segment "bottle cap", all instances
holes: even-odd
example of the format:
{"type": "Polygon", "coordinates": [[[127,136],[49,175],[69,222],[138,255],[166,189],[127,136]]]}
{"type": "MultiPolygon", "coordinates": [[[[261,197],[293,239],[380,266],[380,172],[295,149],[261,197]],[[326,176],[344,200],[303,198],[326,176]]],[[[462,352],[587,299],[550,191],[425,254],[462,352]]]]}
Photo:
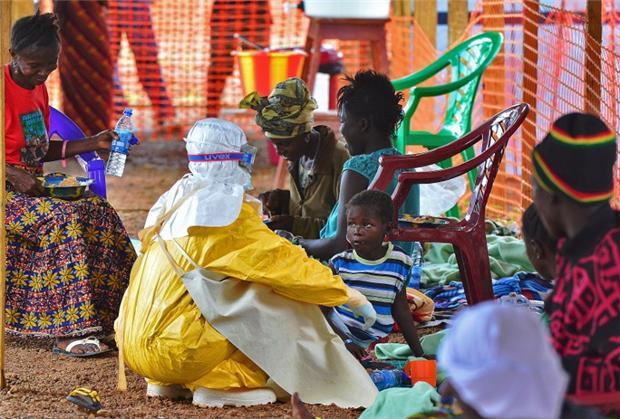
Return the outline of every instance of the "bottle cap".
{"type": "Polygon", "coordinates": [[[124,115],[128,116],[132,116],[133,112],[132,108],[125,108],[123,112],[124,115]]]}

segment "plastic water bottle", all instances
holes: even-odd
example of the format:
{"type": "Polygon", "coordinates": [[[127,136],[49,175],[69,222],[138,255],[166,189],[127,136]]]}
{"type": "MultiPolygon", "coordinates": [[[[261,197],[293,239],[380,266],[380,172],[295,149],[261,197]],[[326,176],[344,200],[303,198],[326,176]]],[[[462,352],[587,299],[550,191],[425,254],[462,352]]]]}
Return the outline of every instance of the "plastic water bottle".
{"type": "Polygon", "coordinates": [[[106,174],[121,177],[124,171],[126,159],[129,149],[130,142],[132,138],[134,129],[131,117],[133,113],[132,108],[125,108],[121,117],[115,125],[115,131],[118,135],[118,139],[116,139],[112,142],[111,151],[106,167],[106,174]]]}
{"type": "Polygon", "coordinates": [[[403,370],[397,369],[391,370],[375,370],[370,373],[370,377],[373,382],[380,391],[388,388],[397,387],[403,386],[409,384],[409,379],[403,370]]]}
{"type": "Polygon", "coordinates": [[[410,280],[408,286],[415,289],[420,289],[421,285],[421,281],[423,258],[423,250],[422,245],[418,242],[414,242],[412,258],[413,264],[411,271],[411,275],[410,280]]]}
{"type": "Polygon", "coordinates": [[[503,303],[516,305],[525,307],[529,307],[529,301],[526,297],[519,293],[513,292],[511,292],[507,295],[503,295],[505,296],[500,297],[500,302],[503,303]]]}
{"type": "Polygon", "coordinates": [[[504,304],[511,304],[530,309],[532,311],[539,314],[544,314],[544,302],[542,301],[530,300],[522,294],[514,292],[511,292],[510,294],[500,297],[500,302],[504,304]]]}

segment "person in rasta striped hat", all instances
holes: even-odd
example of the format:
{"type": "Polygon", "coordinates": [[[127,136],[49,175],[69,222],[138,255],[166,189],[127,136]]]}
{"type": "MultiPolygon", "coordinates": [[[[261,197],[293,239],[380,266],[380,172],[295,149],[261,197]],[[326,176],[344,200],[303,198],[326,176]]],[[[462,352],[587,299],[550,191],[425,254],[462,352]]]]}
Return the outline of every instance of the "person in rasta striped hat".
{"type": "Polygon", "coordinates": [[[558,239],[555,288],[547,301],[546,309],[549,315],[552,342],[570,376],[569,394],[620,392],[620,213],[612,209],[610,202],[614,188],[614,168],[618,155],[615,133],[597,116],[581,113],[572,113],[563,116],[554,123],[546,137],[535,147],[532,157],[534,169],[534,203],[545,226],[551,235],[558,239]]]}
{"type": "Polygon", "coordinates": [[[276,189],[262,193],[259,197],[270,217],[268,225],[272,230],[281,229],[308,239],[317,239],[332,208],[338,201],[342,168],[349,155],[344,145],[338,141],[332,129],[325,125],[314,126],[314,112],[317,108],[317,104],[302,80],[294,77],[278,83],[268,97],[261,97],[258,92],[249,93],[240,103],[240,108],[250,108],[256,111],[256,122],[275,147],[278,154],[289,162],[289,190],[276,189]]]}

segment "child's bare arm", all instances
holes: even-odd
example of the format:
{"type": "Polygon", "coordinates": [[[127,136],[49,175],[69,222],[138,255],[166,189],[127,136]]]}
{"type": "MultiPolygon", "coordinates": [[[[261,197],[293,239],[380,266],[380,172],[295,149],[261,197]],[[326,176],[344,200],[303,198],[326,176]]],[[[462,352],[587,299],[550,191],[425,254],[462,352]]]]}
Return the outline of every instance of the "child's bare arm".
{"type": "Polygon", "coordinates": [[[363,348],[352,342],[347,333],[338,323],[338,321],[334,321],[334,317],[338,315],[333,307],[319,306],[325,318],[334,331],[343,341],[347,350],[353,354],[357,359],[361,359],[368,355],[366,351],[363,348]]]}
{"type": "Polygon", "coordinates": [[[404,286],[403,289],[398,293],[392,306],[392,315],[399,327],[406,341],[416,357],[421,357],[425,355],[418,337],[417,332],[406,298],[406,289],[404,286]]]}
{"type": "Polygon", "coordinates": [[[319,306],[325,318],[336,334],[344,341],[348,339],[348,337],[346,333],[337,323],[333,321],[333,316],[337,315],[333,307],[319,306]]]}

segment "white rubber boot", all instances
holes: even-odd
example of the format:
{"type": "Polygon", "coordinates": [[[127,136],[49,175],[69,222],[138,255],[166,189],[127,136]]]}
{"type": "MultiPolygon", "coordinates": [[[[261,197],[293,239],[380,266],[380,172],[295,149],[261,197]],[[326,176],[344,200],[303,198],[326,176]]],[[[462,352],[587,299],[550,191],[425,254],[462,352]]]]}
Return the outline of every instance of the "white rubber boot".
{"type": "Polygon", "coordinates": [[[193,392],[193,404],[200,407],[213,407],[236,406],[234,407],[248,406],[263,405],[272,403],[276,401],[276,395],[271,389],[265,388],[246,390],[216,390],[199,387],[193,392]]]}
{"type": "Polygon", "coordinates": [[[266,383],[266,387],[274,391],[277,401],[284,402],[288,402],[292,396],[282,388],[274,381],[270,378],[269,378],[266,383]]]}
{"type": "Polygon", "coordinates": [[[192,392],[188,389],[180,385],[176,384],[168,385],[164,385],[148,383],[146,393],[147,397],[162,398],[166,398],[174,400],[188,400],[192,398],[192,392]]]}

